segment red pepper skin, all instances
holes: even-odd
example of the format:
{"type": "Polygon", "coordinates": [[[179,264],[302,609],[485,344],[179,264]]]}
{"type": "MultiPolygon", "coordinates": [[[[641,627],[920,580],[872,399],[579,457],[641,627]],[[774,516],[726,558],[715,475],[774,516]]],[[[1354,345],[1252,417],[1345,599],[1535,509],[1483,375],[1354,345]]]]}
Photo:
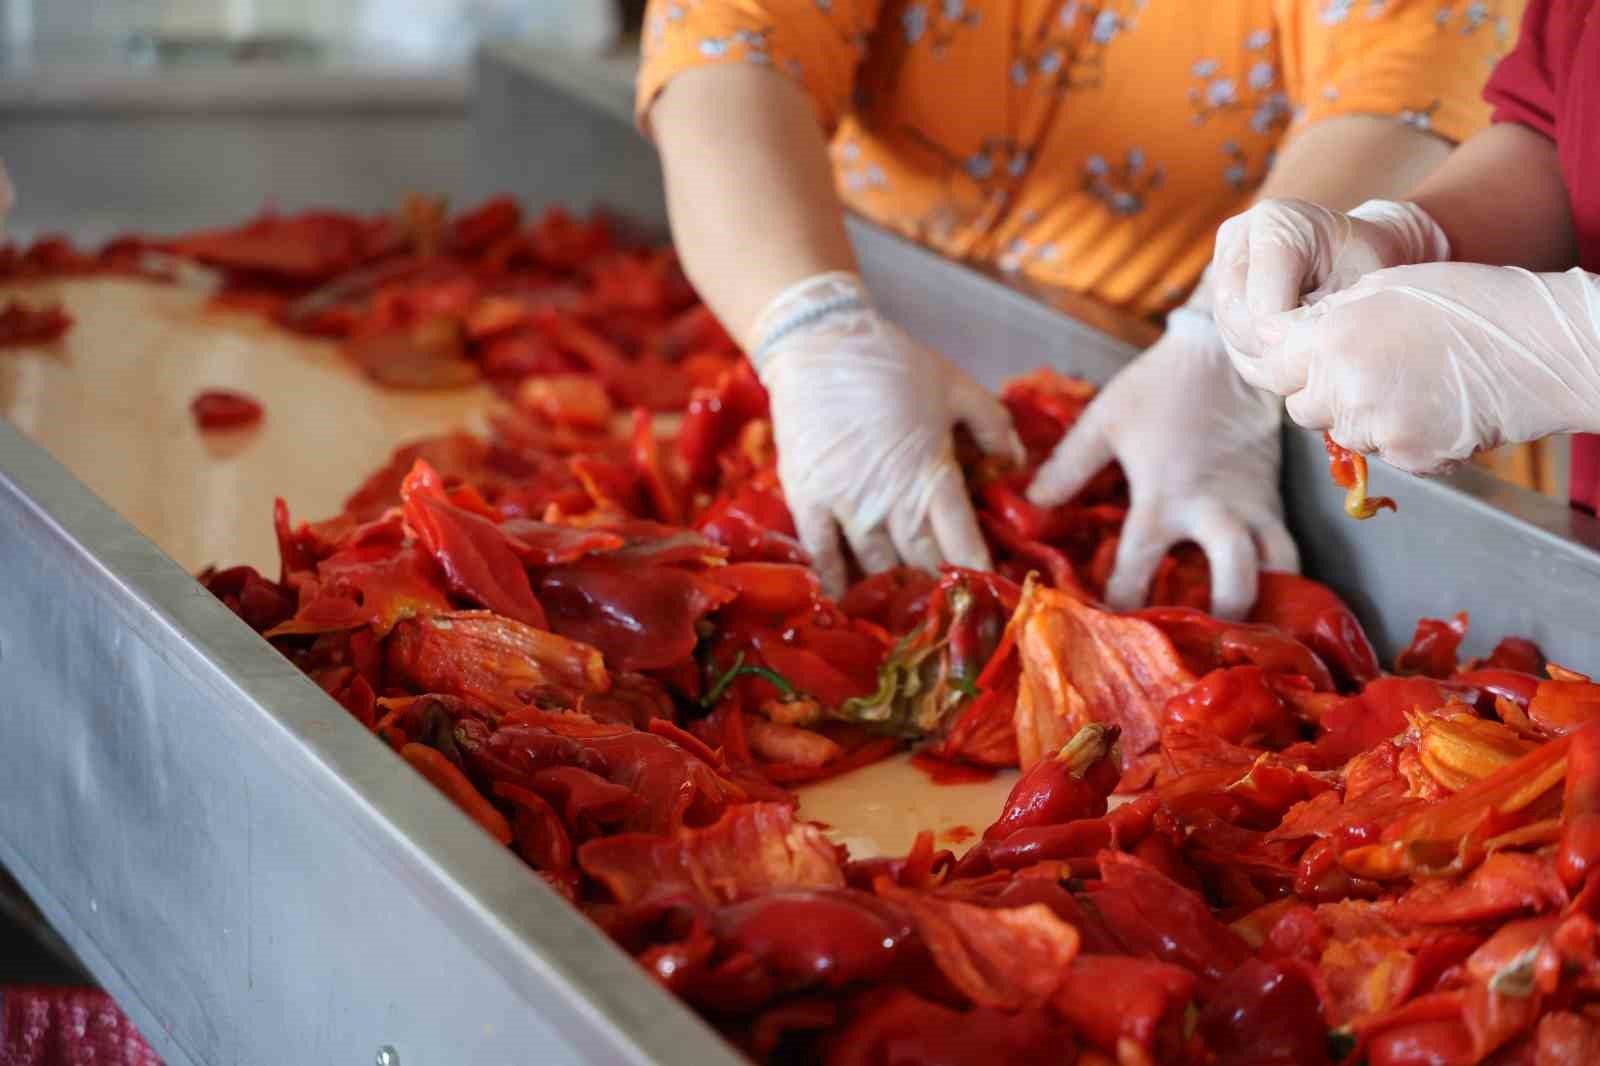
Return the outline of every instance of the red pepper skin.
{"type": "Polygon", "coordinates": [[[909,916],[887,901],[853,889],[816,889],[798,888],[773,892],[719,909],[713,916],[713,929],[720,943],[748,953],[774,976],[794,984],[819,984],[834,989],[859,981],[885,980],[905,954],[914,930],[909,916]]]}
{"type": "Polygon", "coordinates": [[[1052,1005],[1089,1044],[1114,1057],[1122,1040],[1130,1040],[1157,1062],[1172,1061],[1181,1045],[1183,1016],[1194,994],[1195,978],[1189,971],[1172,964],[1120,955],[1083,954],[1074,959],[1052,1005]]]}
{"type": "Polygon", "coordinates": [[[1331,692],[1335,690],[1334,679],[1328,667],[1316,653],[1298,638],[1274,626],[1223,622],[1197,609],[1186,607],[1151,607],[1137,612],[1137,616],[1161,628],[1173,642],[1191,671],[1201,675],[1223,667],[1254,665],[1269,673],[1304,677],[1316,691],[1331,692]]]}
{"type": "Polygon", "coordinates": [[[927,1064],[931,1066],[1053,1066],[1077,1061],[1077,1046],[1066,1026],[1044,1008],[1010,1011],[987,1008],[958,1011],[923,998],[905,988],[877,989],[851,1003],[853,1018],[828,1039],[827,1066],[871,1066],[927,1064]]]}
{"type": "Polygon", "coordinates": [[[1278,627],[1316,652],[1344,686],[1357,687],[1379,676],[1380,670],[1376,654],[1361,625],[1347,605],[1328,587],[1299,575],[1268,571],[1259,576],[1257,602],[1248,621],[1278,627]]]}
{"type": "Polygon", "coordinates": [[[1190,726],[1213,732],[1230,743],[1241,744],[1251,737],[1263,737],[1271,741],[1288,742],[1294,738],[1295,724],[1284,703],[1269,682],[1268,674],[1259,666],[1236,666],[1210,671],[1193,686],[1168,700],[1165,711],[1165,727],[1190,726]]]}
{"type": "Polygon", "coordinates": [[[1118,851],[1103,851],[1098,855],[1103,881],[1087,895],[1112,932],[1123,943],[1128,954],[1156,958],[1182,966],[1197,975],[1203,995],[1217,988],[1219,982],[1250,958],[1250,949],[1241,936],[1214,916],[1203,897],[1177,883],[1137,857],[1118,851]]]}
{"type": "Polygon", "coordinates": [[[1494,715],[1494,698],[1505,698],[1526,712],[1542,680],[1533,674],[1507,668],[1486,666],[1466,671],[1456,675],[1452,680],[1456,683],[1474,688],[1482,694],[1477,704],[1480,714],[1494,715]]]}
{"type": "Polygon", "coordinates": [[[1535,643],[1524,637],[1505,637],[1497,644],[1489,656],[1480,663],[1476,664],[1477,668],[1488,668],[1510,670],[1528,674],[1538,674],[1544,663],[1543,653],[1535,643]]]}
{"type": "Polygon", "coordinates": [[[1562,834],[1556,860],[1558,873],[1570,891],[1576,893],[1600,862],[1600,723],[1593,723],[1572,734],[1564,796],[1562,834]]]}
{"type": "Polygon", "coordinates": [[[1269,629],[1243,626],[1232,626],[1218,637],[1218,659],[1222,665],[1254,664],[1270,673],[1296,675],[1307,678],[1317,691],[1333,691],[1335,687],[1331,673],[1318,656],[1302,643],[1286,635],[1269,629]]]}
{"type": "Polygon", "coordinates": [[[441,476],[420,459],[401,487],[406,521],[446,575],[452,590],[497,613],[540,629],[547,626],[546,614],[533,592],[526,570],[504,532],[492,520],[454,504],[446,494],[441,476]]]}
{"type": "Polygon", "coordinates": [[[759,561],[809,564],[809,558],[799,544],[793,521],[778,486],[776,471],[770,468],[752,477],[733,491],[724,494],[703,511],[694,523],[694,528],[708,539],[728,550],[730,562],[759,561]]]}
{"type": "Polygon", "coordinates": [[[1092,856],[1106,847],[1134,847],[1154,829],[1156,816],[1162,807],[1160,798],[1152,794],[1147,794],[1100,817],[1022,829],[986,846],[987,858],[995,868],[1017,870],[1048,860],[1092,856]]]}
{"type": "Polygon", "coordinates": [[[1038,762],[1019,779],[1009,795],[1000,818],[985,830],[984,839],[988,841],[1000,840],[1021,829],[1060,824],[1106,815],[1108,797],[1115,788],[1120,775],[1120,768],[1111,752],[1119,730],[1094,724],[1085,727],[1057,753],[1038,762]]]}
{"type": "Polygon", "coordinates": [[[872,575],[851,586],[837,604],[850,617],[867,621],[880,626],[896,637],[905,635],[921,624],[928,610],[930,597],[940,582],[937,578],[920,569],[901,566],[872,575]]]}
{"type": "Polygon", "coordinates": [[[708,570],[707,577],[711,582],[725,587],[736,593],[736,600],[722,611],[725,618],[731,612],[747,613],[760,618],[785,618],[809,609],[821,596],[819,582],[813,570],[793,564],[773,563],[734,563],[708,570]]]}
{"type": "Polygon", "coordinates": [[[1314,842],[1302,855],[1294,883],[1294,893],[1298,898],[1311,903],[1333,903],[1347,899],[1377,898],[1385,892],[1383,884],[1354,876],[1344,869],[1339,862],[1337,846],[1333,840],[1325,838],[1314,842]]]}
{"type": "Polygon", "coordinates": [[[0,313],[0,348],[18,347],[51,343],[61,338],[73,325],[73,319],[58,303],[41,309],[30,308],[19,300],[7,301],[0,313]]]}
{"type": "Polygon", "coordinates": [[[1292,959],[1265,960],[1252,957],[1226,977],[1212,994],[1200,1016],[1199,1031],[1213,1054],[1212,1066],[1328,1066],[1327,1028],[1322,1015],[1314,970],[1306,964],[1292,959]]]}
{"type": "Polygon", "coordinates": [[[1330,462],[1330,475],[1335,484],[1347,490],[1344,509],[1350,517],[1360,520],[1371,518],[1381,509],[1396,510],[1398,506],[1392,498],[1368,496],[1368,463],[1365,455],[1354,452],[1336,443],[1329,433],[1324,433],[1324,443],[1330,462]]]}
{"type": "Polygon", "coordinates": [[[1457,670],[1457,655],[1468,628],[1468,615],[1463,611],[1450,620],[1424,618],[1419,621],[1411,642],[1398,656],[1396,662],[1397,672],[1404,674],[1417,674],[1438,679],[1449,679],[1457,670]]]}
{"type": "Polygon", "coordinates": [[[198,426],[204,430],[229,429],[253,425],[261,420],[264,409],[258,401],[243,393],[227,390],[206,390],[197,394],[191,402],[191,411],[198,426]]]}
{"type": "Polygon", "coordinates": [[[522,222],[521,206],[511,196],[497,196],[487,200],[476,208],[458,216],[450,222],[445,240],[451,252],[470,255],[481,251],[496,241],[516,231],[522,222]]]}
{"type": "Polygon", "coordinates": [[[754,419],[766,417],[768,408],[767,395],[747,362],[742,361],[723,374],[715,387],[696,389],[691,396],[675,443],[693,482],[710,485],[717,479],[719,455],[736,441],[741,430],[754,419]]]}

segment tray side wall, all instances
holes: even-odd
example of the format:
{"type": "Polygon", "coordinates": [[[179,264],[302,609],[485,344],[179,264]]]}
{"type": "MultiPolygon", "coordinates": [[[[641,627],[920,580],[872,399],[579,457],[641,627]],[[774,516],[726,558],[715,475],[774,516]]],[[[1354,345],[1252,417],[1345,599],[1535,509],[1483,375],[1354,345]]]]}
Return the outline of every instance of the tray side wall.
{"type": "Polygon", "coordinates": [[[370,1063],[383,1044],[398,1049],[402,1066],[503,1062],[735,1063],[725,1046],[504,848],[500,848],[184,573],[32,444],[0,420],[0,775],[12,783],[0,812],[0,858],[170,1065],[370,1063]]]}

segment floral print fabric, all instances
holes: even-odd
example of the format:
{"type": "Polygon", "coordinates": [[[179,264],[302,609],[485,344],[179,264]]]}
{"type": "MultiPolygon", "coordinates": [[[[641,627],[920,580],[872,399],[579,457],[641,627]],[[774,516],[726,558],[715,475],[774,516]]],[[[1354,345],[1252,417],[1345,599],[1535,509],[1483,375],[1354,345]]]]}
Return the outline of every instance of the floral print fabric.
{"type": "Polygon", "coordinates": [[[651,0],[646,13],[638,101],[640,116],[675,73],[707,64],[752,63],[770,67],[803,87],[830,133],[840,194],[850,207],[947,255],[1018,271],[1148,316],[1179,303],[1208,262],[1216,226],[1247,206],[1283,141],[1299,128],[1339,114],[1385,114],[1459,141],[1488,123],[1482,88],[1495,62],[1513,43],[1522,0],[846,0],[651,0]]]}

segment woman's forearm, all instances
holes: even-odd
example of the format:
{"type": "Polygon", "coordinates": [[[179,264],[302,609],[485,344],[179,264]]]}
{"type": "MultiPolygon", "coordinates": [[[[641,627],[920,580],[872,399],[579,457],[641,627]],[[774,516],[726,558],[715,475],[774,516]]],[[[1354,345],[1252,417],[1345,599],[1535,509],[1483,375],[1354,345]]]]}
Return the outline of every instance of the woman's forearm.
{"type": "Polygon", "coordinates": [[[1369,199],[1390,199],[1401,197],[1436,169],[1452,154],[1450,142],[1392,119],[1372,116],[1341,116],[1322,121],[1297,133],[1283,146],[1259,193],[1261,198],[1289,198],[1309,201],[1335,211],[1346,211],[1369,199]]]}
{"type": "Polygon", "coordinates": [[[1553,141],[1517,123],[1496,124],[1460,146],[1443,165],[1407,197],[1428,212],[1444,231],[1450,241],[1452,258],[1458,261],[1517,266],[1541,272],[1562,271],[1578,263],[1578,248],[1568,193],[1563,180],[1553,141]]]}
{"type": "Polygon", "coordinates": [[[673,78],[647,116],[663,162],[669,213],[675,242],[688,277],[729,330],[748,347],[755,321],[770,300],[791,284],[820,272],[854,269],[854,258],[845,232],[826,142],[812,103],[797,86],[773,71],[742,65],[695,69],[673,78]]]}

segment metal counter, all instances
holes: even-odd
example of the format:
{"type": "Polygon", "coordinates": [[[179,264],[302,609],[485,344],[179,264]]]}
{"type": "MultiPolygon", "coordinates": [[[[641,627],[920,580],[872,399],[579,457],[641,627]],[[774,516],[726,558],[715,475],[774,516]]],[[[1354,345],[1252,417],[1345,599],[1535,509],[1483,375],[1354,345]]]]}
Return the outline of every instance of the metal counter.
{"type": "MultiPolygon", "coordinates": [[[[730,1064],[739,1060],[707,1029],[508,852],[501,849],[182,571],[30,442],[0,423],[0,771],[11,784],[0,812],[0,858],[172,1066],[360,1066],[389,1047],[398,1066],[534,1062],[730,1064]]],[[[1418,482],[1375,469],[1374,489],[1400,498],[1402,511],[1361,525],[1345,520],[1315,437],[1292,431],[1287,438],[1286,499],[1310,571],[1350,597],[1386,651],[1403,642],[1417,615],[1471,610],[1476,646],[1503,632],[1526,633],[1573,667],[1596,666],[1587,635],[1588,608],[1600,592],[1600,528],[1557,505],[1469,472],[1449,484],[1418,482]]],[[[629,126],[626,68],[492,49],[482,59],[472,135],[473,188],[580,205],[597,199],[659,224],[663,213],[655,157],[629,126]]],[[[856,221],[851,224],[862,266],[880,302],[907,327],[993,384],[1049,359],[1094,381],[1108,378],[1149,330],[1125,323],[1112,333],[856,221]]]]}
{"type": "Polygon", "coordinates": [[[25,240],[50,231],[66,232],[80,240],[99,241],[134,227],[153,234],[234,222],[273,204],[290,211],[318,205],[355,210],[391,209],[411,190],[458,197],[464,184],[469,85],[466,73],[345,66],[330,68],[266,65],[146,71],[106,66],[67,66],[0,73],[0,153],[17,188],[18,202],[7,223],[10,233],[25,240]]]}

